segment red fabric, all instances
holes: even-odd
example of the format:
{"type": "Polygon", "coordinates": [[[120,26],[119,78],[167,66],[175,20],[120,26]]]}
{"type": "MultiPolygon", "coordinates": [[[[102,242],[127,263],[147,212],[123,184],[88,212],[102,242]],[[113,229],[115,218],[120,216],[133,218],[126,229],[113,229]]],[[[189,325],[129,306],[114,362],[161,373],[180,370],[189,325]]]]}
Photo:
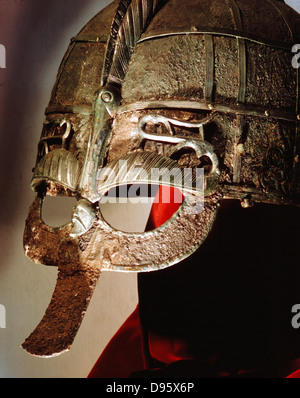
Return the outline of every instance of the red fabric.
{"type": "Polygon", "coordinates": [[[173,214],[177,211],[182,202],[184,197],[178,189],[164,186],[160,186],[151,209],[147,229],[153,229],[157,228],[171,218],[173,214]]]}
{"type": "MultiPolygon", "coordinates": [[[[179,190],[171,187],[160,186],[151,210],[148,225],[148,229],[153,229],[157,228],[171,218],[173,214],[177,211],[184,198],[184,197],[179,190]]],[[[188,359],[193,359],[188,355],[186,347],[184,342],[177,339],[164,339],[160,336],[157,336],[150,333],[148,337],[149,351],[151,356],[162,363],[169,364],[179,360],[188,359]]]]}
{"type": "Polygon", "coordinates": [[[291,373],[286,377],[289,378],[300,378],[300,359],[295,359],[297,360],[293,360],[290,365],[290,370],[291,368],[292,373],[291,373]]]}
{"type": "MultiPolygon", "coordinates": [[[[127,378],[131,373],[145,369],[142,351],[142,335],[139,314],[139,307],[137,307],[133,314],[129,317],[111,340],[96,363],[87,378],[127,378]]],[[[173,188],[160,186],[152,207],[148,221],[147,230],[153,229],[157,228],[165,222],[176,212],[183,200],[183,196],[179,190],[173,188]]],[[[183,346],[178,342],[168,342],[152,336],[150,343],[151,349],[151,353],[154,357],[158,356],[160,360],[165,360],[169,363],[185,357],[183,346]]]]}
{"type": "Polygon", "coordinates": [[[156,335],[150,332],[148,337],[149,351],[151,357],[167,365],[169,365],[174,362],[181,360],[193,360],[194,358],[191,354],[190,356],[185,342],[177,338],[163,338],[162,336],[156,335]]]}
{"type": "Polygon", "coordinates": [[[138,306],[135,311],[131,315],[125,322],[111,340],[89,374],[87,378],[128,378],[131,373],[139,370],[144,369],[144,365],[142,351],[142,339],[139,316],[138,306]]]}
{"type": "Polygon", "coordinates": [[[291,375],[287,376],[287,378],[300,378],[300,370],[296,370],[298,371],[293,372],[291,375]]]}

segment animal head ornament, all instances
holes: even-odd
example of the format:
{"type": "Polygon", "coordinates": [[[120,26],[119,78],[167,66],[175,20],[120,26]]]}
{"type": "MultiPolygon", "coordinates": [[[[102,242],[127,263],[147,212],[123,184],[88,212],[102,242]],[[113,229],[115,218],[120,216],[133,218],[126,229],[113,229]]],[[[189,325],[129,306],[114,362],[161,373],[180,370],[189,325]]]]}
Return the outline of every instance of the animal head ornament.
{"type": "Polygon", "coordinates": [[[100,273],[105,270],[144,272],[162,269],[177,263],[195,251],[205,239],[212,227],[221,199],[239,199],[244,208],[258,202],[274,204],[298,205],[300,190],[299,167],[299,69],[293,68],[291,50],[299,37],[300,16],[279,0],[188,0],[122,0],[113,2],[95,17],[73,38],[61,64],[47,109],[31,184],[37,196],[29,210],[24,235],[25,254],[35,262],[58,267],[57,283],[51,301],[41,322],[23,344],[23,348],[34,355],[47,357],[57,355],[70,348],[86,311],[100,273]],[[128,233],[114,229],[104,218],[99,204],[107,195],[109,190],[128,186],[171,186],[180,190],[184,197],[182,204],[170,219],[157,229],[140,233],[128,233]],[[51,228],[42,219],[42,206],[45,195],[68,195],[77,199],[70,222],[59,228],[51,228]]]}

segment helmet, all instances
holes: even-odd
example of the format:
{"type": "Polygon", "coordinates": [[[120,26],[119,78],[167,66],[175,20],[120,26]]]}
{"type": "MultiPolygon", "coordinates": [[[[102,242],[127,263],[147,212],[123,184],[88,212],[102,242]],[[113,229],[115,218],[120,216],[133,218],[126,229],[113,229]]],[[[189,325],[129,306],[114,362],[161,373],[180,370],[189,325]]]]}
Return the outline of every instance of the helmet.
{"type": "Polygon", "coordinates": [[[58,266],[58,280],[51,302],[40,324],[22,346],[33,355],[52,356],[69,349],[80,325],[101,271],[108,270],[143,272],[161,269],[173,265],[193,253],[206,238],[213,225],[221,199],[240,199],[243,208],[251,206],[256,202],[276,204],[298,205],[300,190],[299,167],[299,69],[293,68],[291,50],[299,35],[300,16],[281,1],[233,0],[210,0],[146,0],[120,0],[112,3],[96,16],[73,38],[61,64],[47,109],[31,185],[38,194],[28,213],[24,235],[25,254],[35,262],[58,266]],[[127,233],[115,229],[104,220],[99,204],[109,190],[124,185],[165,185],[180,189],[185,199],[172,217],[157,229],[140,233],[127,233]],[[71,222],[60,228],[52,228],[44,223],[41,214],[44,195],[69,195],[77,198],[71,222]]]}

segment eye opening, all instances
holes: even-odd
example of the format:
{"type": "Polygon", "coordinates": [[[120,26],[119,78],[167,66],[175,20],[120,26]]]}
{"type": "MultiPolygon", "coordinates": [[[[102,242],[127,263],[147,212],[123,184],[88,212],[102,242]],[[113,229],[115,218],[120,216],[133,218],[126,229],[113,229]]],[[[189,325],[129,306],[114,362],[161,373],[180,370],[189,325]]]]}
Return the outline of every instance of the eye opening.
{"type": "Polygon", "coordinates": [[[170,134],[170,129],[162,122],[155,122],[147,121],[143,126],[143,131],[148,134],[150,134],[165,135],[170,134]]]}
{"type": "Polygon", "coordinates": [[[179,189],[167,186],[146,184],[132,184],[120,186],[110,189],[99,203],[99,209],[103,217],[108,224],[115,229],[128,233],[142,233],[154,230],[169,220],[182,204],[184,197],[179,189]]]}
{"type": "Polygon", "coordinates": [[[69,119],[64,118],[58,119],[51,122],[45,122],[43,128],[40,143],[45,142],[49,145],[52,144],[59,144],[59,142],[62,147],[66,147],[69,143],[73,136],[74,132],[72,125],[69,119]]]}
{"type": "Polygon", "coordinates": [[[199,160],[200,160],[199,168],[203,168],[204,170],[204,175],[208,175],[212,172],[213,166],[212,160],[207,156],[206,155],[202,155],[204,156],[201,156],[199,160]]]}
{"type": "Polygon", "coordinates": [[[195,151],[193,148],[187,147],[182,147],[177,151],[171,154],[170,158],[177,161],[184,155],[192,154],[196,152],[195,151]]]}
{"type": "Polygon", "coordinates": [[[56,182],[44,179],[36,182],[35,190],[39,198],[42,199],[41,214],[41,218],[46,225],[53,228],[58,228],[63,227],[70,223],[72,215],[72,210],[77,200],[77,196],[75,192],[73,192],[67,188],[56,182]]]}
{"type": "Polygon", "coordinates": [[[49,149],[46,141],[42,141],[42,139],[38,144],[38,150],[37,159],[37,163],[38,163],[40,159],[48,153],[49,149]]]}
{"type": "Polygon", "coordinates": [[[42,135],[41,139],[38,144],[38,151],[36,163],[37,163],[49,152],[55,149],[63,148],[67,149],[73,136],[74,132],[71,124],[68,119],[63,119],[61,120],[56,120],[53,122],[44,124],[42,135]]]}
{"type": "Polygon", "coordinates": [[[54,228],[58,228],[63,226],[71,222],[72,215],[72,211],[76,203],[76,198],[68,196],[53,196],[45,195],[41,212],[41,217],[45,224],[49,226],[54,228]]]}
{"type": "Polygon", "coordinates": [[[204,174],[205,176],[210,174],[213,168],[213,164],[212,161],[209,156],[205,155],[204,155],[199,158],[197,156],[194,149],[190,147],[184,147],[179,150],[173,153],[170,157],[172,159],[177,161],[181,166],[203,168],[204,170],[204,174]]]}

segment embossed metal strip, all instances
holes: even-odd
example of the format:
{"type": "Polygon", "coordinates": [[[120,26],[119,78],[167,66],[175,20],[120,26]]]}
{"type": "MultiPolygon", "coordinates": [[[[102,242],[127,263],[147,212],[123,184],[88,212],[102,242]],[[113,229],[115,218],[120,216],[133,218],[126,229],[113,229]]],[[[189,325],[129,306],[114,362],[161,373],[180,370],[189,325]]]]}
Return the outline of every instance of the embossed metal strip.
{"type": "Polygon", "coordinates": [[[204,35],[205,44],[206,58],[206,72],[205,93],[205,98],[208,103],[212,103],[213,101],[214,78],[214,49],[213,36],[211,35],[204,35]]]}
{"type": "Polygon", "coordinates": [[[243,31],[243,26],[240,9],[235,0],[228,0],[230,4],[231,9],[233,16],[235,26],[238,31],[243,31]]]}
{"type": "Polygon", "coordinates": [[[158,39],[171,36],[201,35],[210,34],[216,36],[225,36],[234,38],[238,38],[253,42],[258,44],[267,46],[273,48],[281,49],[286,51],[290,53],[292,43],[287,43],[276,40],[262,39],[261,37],[241,31],[228,29],[219,28],[218,30],[212,29],[208,27],[199,27],[196,32],[194,31],[189,31],[175,32],[163,33],[142,38],[136,43],[139,44],[146,41],[158,39]]]}
{"type": "MultiPolygon", "coordinates": [[[[238,51],[239,63],[239,86],[238,97],[237,99],[238,103],[244,103],[246,96],[246,76],[247,72],[246,55],[246,49],[245,40],[242,38],[237,38],[238,51]]],[[[233,15],[234,22],[236,27],[238,31],[243,31],[243,24],[240,10],[235,0],[229,0],[229,1],[233,15]]]]}
{"type": "Polygon", "coordinates": [[[245,40],[239,38],[238,41],[239,66],[239,88],[237,101],[239,105],[245,103],[246,95],[246,88],[247,66],[246,51],[246,47],[245,40]]]}
{"type": "Polygon", "coordinates": [[[237,115],[234,142],[234,152],[233,173],[233,182],[236,183],[240,183],[241,177],[241,164],[242,160],[241,155],[238,150],[238,146],[240,142],[243,132],[243,115],[237,115]]]}
{"type": "Polygon", "coordinates": [[[300,202],[296,202],[288,199],[281,194],[273,191],[265,192],[261,190],[252,187],[242,186],[224,185],[222,188],[223,198],[226,199],[240,199],[238,200],[250,199],[254,202],[260,203],[277,204],[282,204],[289,205],[293,204],[300,205],[300,202]]]}
{"type": "Polygon", "coordinates": [[[108,38],[108,36],[106,35],[86,34],[80,34],[76,36],[71,38],[71,43],[78,42],[84,42],[101,43],[106,43],[108,38]]]}
{"type": "Polygon", "coordinates": [[[278,1],[271,0],[267,0],[267,2],[273,6],[278,12],[284,21],[291,35],[292,42],[294,42],[295,38],[295,30],[292,23],[291,22],[287,16],[285,10],[285,6],[283,7],[281,3],[278,1]]]}
{"type": "Polygon", "coordinates": [[[260,107],[255,107],[248,105],[240,105],[240,106],[216,104],[210,105],[205,102],[197,101],[184,101],[162,100],[157,101],[146,101],[129,104],[124,105],[119,107],[118,113],[122,113],[131,111],[135,110],[158,109],[188,109],[192,110],[215,111],[229,113],[242,114],[246,114],[256,116],[265,116],[288,121],[297,121],[297,115],[293,112],[283,111],[279,109],[268,109],[260,107]]]}

